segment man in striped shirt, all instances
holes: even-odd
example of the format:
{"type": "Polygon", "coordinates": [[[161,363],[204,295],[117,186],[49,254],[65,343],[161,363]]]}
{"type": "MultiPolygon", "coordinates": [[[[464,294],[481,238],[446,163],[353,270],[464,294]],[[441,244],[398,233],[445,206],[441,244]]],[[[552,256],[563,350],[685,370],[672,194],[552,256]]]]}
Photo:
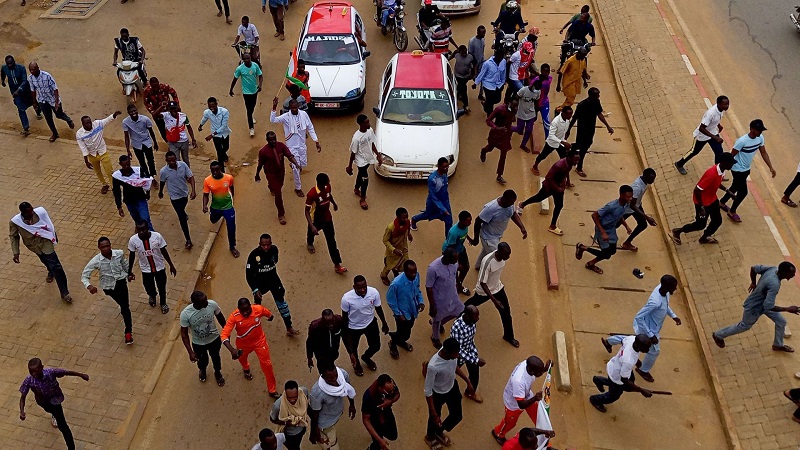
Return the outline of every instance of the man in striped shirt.
{"type": "Polygon", "coordinates": [[[468,373],[472,386],[472,390],[467,389],[464,394],[467,398],[481,404],[484,400],[476,392],[479,381],[479,369],[485,365],[485,360],[479,357],[477,348],[474,339],[477,328],[477,322],[479,319],[479,311],[477,307],[472,305],[467,305],[464,310],[463,314],[453,324],[450,335],[460,343],[460,349],[458,363],[460,365],[466,365],[468,373]]]}
{"type": "Polygon", "coordinates": [[[71,118],[64,112],[57,84],[51,75],[47,72],[41,70],[36,62],[30,62],[29,67],[30,74],[28,77],[28,81],[31,91],[35,94],[37,103],[33,106],[38,114],[43,114],[52,134],[49,141],[53,142],[58,139],[59,135],[54,122],[53,115],[58,118],[67,122],[70,129],[74,129],[75,125],[71,118]]]}
{"type": "Polygon", "coordinates": [[[128,262],[123,250],[114,250],[108,237],[104,236],[99,238],[98,243],[99,254],[92,258],[85,267],[82,273],[81,281],[91,294],[96,294],[98,290],[90,281],[91,276],[96,270],[99,275],[98,284],[105,294],[109,296],[119,305],[124,324],[124,342],[128,345],[133,344],[132,331],[132,321],[129,303],[129,293],[127,284],[128,262]]]}
{"type": "Polygon", "coordinates": [[[177,271],[169,255],[166,242],[160,233],[149,230],[147,222],[142,220],[136,223],[136,233],[130,238],[128,246],[129,251],[128,276],[128,281],[134,281],[133,267],[137,253],[139,257],[139,263],[142,274],[142,283],[149,297],[148,303],[151,307],[155,307],[157,290],[159,295],[162,314],[169,313],[169,308],[166,302],[166,288],[167,278],[165,262],[170,265],[170,272],[173,276],[177,276],[177,271]]]}

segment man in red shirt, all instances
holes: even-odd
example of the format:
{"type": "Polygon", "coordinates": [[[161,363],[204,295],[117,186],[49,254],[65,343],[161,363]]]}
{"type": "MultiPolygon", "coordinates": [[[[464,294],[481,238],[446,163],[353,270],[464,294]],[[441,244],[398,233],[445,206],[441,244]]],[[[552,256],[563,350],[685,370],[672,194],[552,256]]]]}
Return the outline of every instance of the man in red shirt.
{"type": "Polygon", "coordinates": [[[260,149],[258,156],[258,163],[255,181],[260,182],[260,173],[263,168],[266,179],[267,177],[268,188],[274,198],[280,224],[286,225],[285,212],[282,196],[282,188],[285,176],[285,169],[284,158],[288,159],[291,163],[297,166],[298,163],[286,145],[277,141],[276,135],[273,131],[269,131],[266,135],[267,144],[260,149]]]}
{"type": "Polygon", "coordinates": [[[538,448],[538,441],[537,437],[539,434],[547,436],[548,438],[552,438],[555,434],[553,431],[541,430],[534,428],[523,428],[515,437],[506,441],[502,446],[502,450],[532,450],[538,448]]]}
{"type": "Polygon", "coordinates": [[[682,244],[680,234],[706,229],[699,240],[700,244],[713,244],[718,242],[712,235],[716,232],[722,222],[719,202],[716,191],[721,190],[728,192],[722,185],[723,174],[733,166],[735,160],[732,154],[727,152],[722,155],[719,163],[707,169],[693,191],[693,198],[696,215],[696,221],[671,230],[671,239],[678,245],[682,244]],[[709,217],[711,222],[706,227],[709,217]]]}
{"type": "Polygon", "coordinates": [[[502,104],[494,109],[489,115],[486,120],[487,125],[490,127],[487,145],[481,149],[480,156],[481,162],[486,162],[486,154],[490,152],[495,148],[500,149],[500,155],[498,163],[496,181],[501,184],[507,183],[502,176],[504,172],[504,168],[507,152],[511,150],[512,146],[511,141],[512,134],[518,130],[513,126],[515,122],[519,103],[518,99],[514,98],[507,104],[502,104]]]}
{"type": "Polygon", "coordinates": [[[521,210],[526,206],[533,203],[539,203],[552,196],[554,203],[554,208],[553,213],[548,231],[560,236],[563,235],[563,231],[558,228],[557,223],[560,213],[563,207],[564,192],[567,187],[573,187],[570,181],[569,176],[570,170],[580,161],[580,153],[576,150],[569,152],[566,157],[553,164],[546,175],[541,189],[533,196],[518,204],[518,210],[521,215],[521,210]]]}
{"type": "Polygon", "coordinates": [[[253,380],[247,356],[252,352],[256,352],[262,371],[265,376],[270,397],[276,399],[280,397],[277,391],[277,384],[272,365],[269,348],[264,332],[261,326],[261,318],[265,317],[267,321],[272,321],[274,317],[269,310],[261,305],[252,305],[247,298],[240,298],[238,302],[238,308],[230,314],[221,333],[222,343],[231,353],[233,359],[238,359],[243,368],[245,380],[253,380]],[[230,342],[230,337],[235,328],[236,334],[236,348],[230,342]]]}
{"type": "Polygon", "coordinates": [[[347,268],[341,265],[342,261],[335,238],[335,231],[330,208],[332,203],[334,211],[338,211],[338,206],[333,197],[330,184],[329,176],[324,173],[319,173],[316,177],[316,186],[307,192],[306,198],[305,209],[305,214],[308,225],[307,238],[307,248],[310,253],[315,253],[314,240],[321,230],[324,234],[331,259],[335,267],[336,273],[341,274],[347,272],[347,268]]]}

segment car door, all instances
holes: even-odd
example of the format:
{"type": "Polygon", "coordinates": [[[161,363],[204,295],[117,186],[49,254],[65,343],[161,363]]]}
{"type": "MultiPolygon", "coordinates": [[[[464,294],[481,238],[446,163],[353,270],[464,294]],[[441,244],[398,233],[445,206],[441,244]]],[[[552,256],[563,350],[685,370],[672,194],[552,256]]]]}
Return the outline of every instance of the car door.
{"type": "Polygon", "coordinates": [[[393,71],[394,59],[392,59],[387,66],[382,76],[379,88],[379,93],[380,97],[379,104],[379,108],[382,111],[385,105],[391,85],[391,79],[393,71]]]}

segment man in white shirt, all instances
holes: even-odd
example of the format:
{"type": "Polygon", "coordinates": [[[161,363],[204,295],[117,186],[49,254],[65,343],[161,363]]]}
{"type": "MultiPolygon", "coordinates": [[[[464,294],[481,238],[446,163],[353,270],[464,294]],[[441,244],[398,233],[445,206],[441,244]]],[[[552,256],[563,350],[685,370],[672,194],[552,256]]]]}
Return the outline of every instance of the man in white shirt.
{"type": "Polygon", "coordinates": [[[723,140],[720,135],[724,127],[720,123],[730,104],[728,97],[722,95],[716,98],[716,104],[707,110],[704,114],[699,125],[693,133],[693,144],[689,151],[680,159],[673,164],[682,175],[686,175],[687,172],[684,166],[690,159],[699,154],[707,142],[714,153],[714,163],[718,164],[724,151],[722,146],[723,140]]]}
{"type": "Polygon", "coordinates": [[[244,40],[245,43],[251,46],[250,54],[252,58],[252,60],[260,66],[259,34],[254,24],[250,23],[248,16],[243,16],[241,20],[241,24],[237,29],[237,35],[232,45],[234,47],[238,44],[240,40],[244,40]]]}
{"type": "Polygon", "coordinates": [[[142,283],[149,297],[148,304],[154,308],[156,304],[156,295],[160,296],[160,301],[162,314],[166,314],[170,311],[166,302],[167,292],[166,288],[167,278],[165,267],[165,261],[170,267],[170,272],[173,276],[177,276],[177,271],[169,255],[166,242],[160,233],[149,230],[147,222],[139,221],[136,225],[136,233],[130,239],[128,245],[129,254],[128,273],[128,281],[134,281],[133,267],[137,253],[139,257],[139,263],[142,274],[142,283]]]}
{"type": "MultiPolygon", "coordinates": [[[[158,144],[153,129],[153,124],[150,118],[138,114],[138,109],[132,104],[127,107],[127,112],[129,116],[123,119],[122,124],[126,148],[129,158],[132,158],[131,146],[139,162],[142,176],[146,178],[157,174],[154,158],[154,150],[158,150],[158,144]]],[[[154,187],[158,189],[158,183],[154,181],[154,187]]]]}
{"type": "Polygon", "coordinates": [[[360,114],[356,120],[360,128],[354,134],[350,146],[350,156],[348,166],[346,169],[347,175],[353,176],[353,162],[355,162],[358,169],[354,190],[355,194],[360,196],[360,205],[362,209],[367,210],[366,195],[369,180],[368,175],[368,169],[371,164],[378,163],[379,165],[383,162],[375,144],[376,137],[369,120],[366,115],[360,114]]]}
{"type": "Polygon", "coordinates": [[[253,446],[251,450],[284,450],[284,445],[286,441],[285,433],[276,433],[268,428],[264,428],[259,433],[259,442],[253,446]]]}
{"type": "Polygon", "coordinates": [[[537,157],[534,164],[531,169],[534,175],[539,175],[539,164],[544,160],[555,150],[561,160],[566,157],[566,152],[570,150],[571,144],[566,140],[569,136],[569,124],[573,114],[573,110],[571,106],[564,106],[561,110],[559,114],[554,117],[550,125],[549,134],[545,141],[545,145],[541,152],[537,157]]]}
{"type": "Polygon", "coordinates": [[[477,307],[489,300],[493,302],[500,315],[504,331],[503,339],[515,347],[519,347],[519,343],[514,337],[512,318],[508,298],[500,278],[505,265],[511,254],[511,249],[509,244],[505,242],[500,242],[496,251],[490,253],[483,258],[479,266],[478,281],[474,291],[474,295],[466,302],[465,306],[473,305],[477,307]]]}
{"type": "MultiPolygon", "coordinates": [[[[519,418],[526,411],[535,424],[535,419],[537,411],[537,402],[541,400],[543,395],[541,391],[533,393],[532,388],[534,381],[548,370],[551,360],[544,364],[539,357],[532,355],[517,365],[510,376],[503,392],[503,400],[505,411],[504,419],[490,432],[499,444],[503,445],[506,440],[505,435],[515,427],[519,418]]],[[[534,428],[535,432],[545,434],[550,438],[555,434],[551,431],[541,430],[534,428]]]]}
{"type": "Polygon", "coordinates": [[[88,169],[93,170],[100,181],[102,185],[101,194],[106,194],[109,189],[113,171],[105,142],[103,136],[105,126],[114,120],[121,112],[116,110],[113,114],[103,119],[93,121],[88,115],[81,118],[82,127],[76,131],[76,139],[84,159],[85,164],[88,169]],[[107,175],[108,181],[105,180],[107,175]]]}
{"type": "Polygon", "coordinates": [[[82,273],[81,280],[85,288],[92,294],[96,294],[99,289],[91,284],[90,279],[93,272],[97,271],[99,275],[98,284],[105,294],[111,297],[119,306],[124,324],[124,338],[125,344],[129,345],[133,343],[132,332],[132,321],[129,303],[129,293],[127,284],[128,262],[123,250],[113,250],[109,238],[104,236],[98,239],[98,248],[100,252],[89,261],[82,273]]]}
{"type": "Polygon", "coordinates": [[[358,346],[361,336],[366,335],[368,347],[360,359],[373,371],[377,370],[377,366],[371,358],[377,353],[381,345],[377,321],[374,315],[375,311],[382,322],[381,330],[384,334],[388,334],[389,330],[381,305],[380,295],[377,289],[368,286],[365,277],[358,274],[354,279],[353,289],[344,294],[341,301],[342,314],[343,322],[347,324],[346,345],[356,376],[363,376],[363,369],[358,359],[358,346]]]}
{"type": "Polygon", "coordinates": [[[168,112],[162,112],[161,114],[166,130],[166,139],[168,144],[169,150],[174,152],[180,160],[190,166],[189,155],[189,138],[191,138],[191,145],[193,149],[197,149],[197,144],[194,135],[192,127],[186,114],[180,111],[180,106],[174,101],[168,102],[168,112]]]}
{"type": "Polygon", "coordinates": [[[632,372],[638,361],[640,352],[648,353],[652,344],[651,338],[645,334],[623,337],[621,348],[613,358],[606,365],[608,377],[593,376],[593,382],[602,394],[593,395],[589,399],[592,406],[599,411],[605,413],[607,410],[605,406],[618,400],[624,392],[638,392],[648,399],[653,395],[651,391],[635,384],[635,377],[632,372]],[[608,386],[608,393],[604,390],[608,386]]]}
{"type": "Polygon", "coordinates": [[[285,139],[285,143],[299,164],[299,166],[292,163],[292,169],[295,187],[295,192],[298,197],[306,196],[302,189],[300,174],[302,170],[308,163],[306,141],[306,134],[315,142],[318,153],[322,151],[322,147],[320,143],[311,120],[306,112],[299,110],[299,104],[294,100],[289,101],[289,112],[279,115],[276,112],[279,101],[278,97],[273,98],[273,105],[269,120],[273,123],[279,123],[283,125],[285,139]]]}

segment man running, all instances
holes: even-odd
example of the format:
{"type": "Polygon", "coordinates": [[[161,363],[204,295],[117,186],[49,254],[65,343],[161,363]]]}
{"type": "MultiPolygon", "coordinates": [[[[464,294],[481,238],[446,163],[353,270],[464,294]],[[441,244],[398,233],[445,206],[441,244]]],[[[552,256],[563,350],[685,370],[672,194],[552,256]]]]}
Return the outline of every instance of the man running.
{"type": "Polygon", "coordinates": [[[419,313],[425,309],[424,301],[420,287],[420,280],[416,263],[412,260],[407,260],[403,265],[403,272],[393,280],[386,294],[386,301],[395,318],[396,331],[389,333],[390,338],[389,347],[391,356],[395,359],[399,358],[398,346],[409,352],[413,351],[413,346],[407,342],[410,338],[412,329],[419,313]]]}
{"type": "Polygon", "coordinates": [[[722,95],[717,97],[716,104],[709,108],[704,114],[699,125],[695,130],[693,134],[693,142],[692,146],[684,156],[673,164],[682,176],[688,173],[684,167],[687,162],[700,153],[700,152],[707,143],[714,153],[714,164],[720,164],[724,151],[722,145],[724,141],[720,135],[723,129],[721,122],[725,112],[729,109],[730,103],[727,96],[722,95]]]}
{"type": "Polygon", "coordinates": [[[285,289],[277,272],[278,257],[279,253],[278,247],[272,244],[272,237],[268,234],[261,234],[259,244],[249,255],[246,264],[246,280],[252,292],[255,305],[261,305],[264,294],[271,293],[280,314],[285,324],[287,337],[295,337],[301,333],[293,328],[291,313],[288,304],[285,300],[285,289]]]}
{"type": "Polygon", "coordinates": [[[772,351],[794,352],[793,348],[784,344],[786,320],[780,312],[788,312],[796,315],[800,314],[800,307],[796,306],[783,307],[775,305],[775,301],[783,280],[791,280],[796,274],[796,268],[792,263],[785,261],[776,266],[755,265],[750,268],[750,285],[747,289],[750,293],[743,305],[744,312],[742,320],[738,323],[713,332],[712,337],[716,345],[723,349],[726,345],[724,339],[731,336],[742,333],[750,329],[763,314],[775,323],[774,337],[772,351]],[[761,276],[756,283],[757,274],[761,276]]]}
{"type": "Polygon", "coordinates": [[[448,172],[450,163],[448,159],[444,157],[440,157],[437,162],[437,170],[430,174],[427,183],[428,191],[425,210],[411,218],[411,231],[417,231],[417,223],[422,220],[442,220],[444,223],[445,237],[453,224],[448,188],[448,172]]]}
{"type": "MultiPolygon", "coordinates": [[[[88,169],[93,170],[101,183],[101,194],[106,194],[109,189],[109,183],[112,177],[112,170],[109,156],[103,135],[106,125],[115,120],[117,116],[121,114],[118,110],[104,119],[94,121],[88,116],[82,116],[81,121],[82,127],[76,131],[76,140],[80,149],[84,159],[84,163],[88,169]],[[105,177],[109,178],[108,182],[105,177]],[[103,171],[106,172],[104,176],[103,171]]],[[[150,176],[145,165],[142,177],[147,178],[150,176]]]]}
{"type": "Polygon", "coordinates": [[[259,150],[258,157],[258,164],[255,179],[256,183],[261,181],[260,173],[263,168],[269,190],[274,198],[275,205],[277,210],[280,225],[286,225],[285,210],[282,195],[282,189],[285,177],[285,166],[284,159],[286,159],[295,166],[299,165],[297,161],[285,144],[277,141],[276,135],[273,131],[269,131],[266,135],[267,144],[259,150]]]}
{"type": "Polygon", "coordinates": [[[220,162],[216,161],[212,161],[210,165],[211,175],[205,178],[203,186],[203,213],[209,213],[211,224],[216,223],[223,217],[226,225],[229,248],[232,255],[236,258],[240,257],[240,253],[236,247],[236,229],[235,210],[233,205],[234,189],[234,180],[233,176],[222,172],[222,166],[220,162]],[[211,201],[209,209],[209,197],[211,201]]]}
{"type": "Polygon", "coordinates": [[[227,153],[230,146],[230,136],[231,130],[228,124],[229,118],[229,112],[226,108],[218,106],[217,98],[213,97],[209,97],[207,101],[208,108],[204,112],[197,131],[202,131],[203,127],[206,122],[210,121],[211,125],[210,134],[205,137],[205,141],[213,141],[218,161],[223,165],[222,169],[224,173],[224,165],[228,162],[229,158],[227,153]]]}
{"type": "Polygon", "coordinates": [[[629,236],[623,243],[621,249],[637,252],[638,248],[633,245],[633,240],[649,226],[657,226],[656,222],[652,216],[646,214],[642,206],[642,200],[649,186],[654,183],[656,176],[655,170],[651,168],[646,168],[640,176],[630,184],[633,190],[633,197],[629,205],[629,210],[623,216],[622,225],[625,226],[629,236]],[[632,215],[636,221],[636,229],[630,230],[625,220],[632,215]]]}
{"type": "Polygon", "coordinates": [[[123,202],[135,224],[141,221],[146,222],[150,230],[154,231],[150,216],[148,204],[150,197],[150,190],[153,185],[153,177],[144,177],[139,166],[131,166],[130,158],[126,155],[120,155],[119,160],[120,168],[112,173],[112,191],[119,216],[124,218],[125,214],[122,208],[123,202]]]}
{"type": "Polygon", "coordinates": [[[563,108],[573,105],[577,96],[581,93],[581,89],[588,87],[588,80],[591,78],[587,71],[587,56],[588,50],[584,47],[579,47],[578,51],[572,56],[565,61],[558,71],[558,75],[556,91],[563,92],[565,99],[563,103],[555,111],[560,112],[563,108]]]}
{"type": "Polygon", "coordinates": [[[608,123],[604,114],[603,108],[600,102],[600,89],[593,87],[588,90],[588,97],[578,103],[572,116],[567,132],[568,134],[577,121],[577,132],[576,140],[571,148],[580,151],[580,160],[576,168],[576,172],[579,176],[584,178],[587,176],[583,169],[583,163],[586,155],[593,143],[597,119],[599,119],[605,126],[609,134],[613,136],[614,130],[608,123]]]}
{"type": "Polygon", "coordinates": [[[676,245],[682,244],[680,234],[703,230],[703,234],[698,242],[702,244],[715,244],[719,242],[712,236],[722,223],[721,209],[716,190],[726,190],[722,185],[724,172],[731,169],[736,160],[731,153],[725,152],[720,158],[720,162],[706,170],[694,189],[692,197],[695,209],[695,221],[671,230],[670,237],[676,245]]]}
{"type": "Polygon", "coordinates": [[[506,67],[507,62],[501,49],[497,49],[494,55],[491,59],[487,60],[480,66],[480,70],[473,83],[472,89],[476,89],[479,83],[485,96],[484,106],[484,110],[487,116],[491,114],[497,103],[501,102],[502,96],[502,91],[506,81],[506,67]]]}
{"type": "Polygon", "coordinates": [[[108,237],[103,236],[98,239],[98,248],[100,252],[89,261],[82,272],[81,281],[90,294],[96,294],[99,289],[90,283],[90,278],[94,272],[98,271],[98,285],[103,292],[114,300],[119,306],[124,325],[124,341],[127,346],[133,344],[132,331],[132,322],[127,281],[128,269],[128,262],[123,250],[114,250],[108,237]]]}
{"type": "Polygon", "coordinates": [[[359,128],[354,134],[351,140],[349,162],[345,171],[349,176],[353,176],[353,164],[355,161],[357,168],[357,172],[354,193],[360,197],[360,207],[364,210],[368,210],[368,205],[366,201],[366,196],[369,179],[369,174],[368,169],[373,164],[381,165],[382,159],[376,147],[376,136],[370,124],[369,118],[365,114],[360,114],[356,120],[359,128]]]}
{"type": "Polygon", "coordinates": [[[338,205],[333,197],[329,177],[324,173],[319,173],[316,177],[316,186],[310,190],[306,196],[305,213],[308,226],[307,233],[307,250],[312,254],[316,252],[314,244],[315,237],[321,232],[324,234],[328,250],[336,273],[341,275],[347,272],[347,268],[343,266],[341,256],[335,238],[335,229],[330,208],[333,204],[333,210],[338,212],[338,205]]]}
{"type": "MultiPolygon", "coordinates": [[[[669,316],[679,327],[682,322],[669,305],[670,296],[677,290],[678,284],[677,279],[669,274],[661,277],[660,283],[652,292],[647,302],[634,317],[633,322],[634,333],[647,335],[650,339],[652,344],[640,367],[636,367],[636,372],[646,381],[654,383],[654,379],[650,372],[660,353],[660,332],[666,317],[669,316]]],[[[603,345],[608,353],[612,353],[612,346],[623,343],[625,335],[613,335],[607,339],[601,338],[603,345]]]]}
{"type": "Polygon", "coordinates": [[[537,107],[541,94],[542,81],[537,79],[518,90],[517,97],[519,101],[519,105],[516,116],[517,120],[515,131],[523,136],[520,146],[521,149],[527,153],[531,151],[527,146],[528,140],[534,146],[532,138],[533,128],[536,120],[537,112],[537,107]]]}
{"type": "Polygon", "coordinates": [[[555,150],[560,158],[564,158],[569,150],[571,150],[571,144],[566,140],[569,136],[569,124],[573,114],[572,106],[564,106],[560,111],[553,119],[549,126],[549,131],[543,148],[540,154],[536,158],[531,170],[534,175],[539,175],[539,164],[543,161],[555,150]]]}
{"type": "Polygon", "coordinates": [[[384,267],[380,275],[380,279],[384,285],[389,286],[390,282],[388,275],[391,270],[396,278],[403,267],[404,262],[408,260],[409,246],[409,242],[413,241],[413,237],[410,231],[409,214],[405,208],[400,207],[396,209],[396,217],[387,227],[383,236],[383,243],[386,248],[384,259],[384,267]]]}
{"type": "Polygon", "coordinates": [[[148,230],[147,222],[141,221],[136,223],[136,233],[129,239],[128,248],[129,252],[128,265],[128,281],[134,281],[133,267],[137,253],[139,257],[139,264],[142,275],[142,283],[149,298],[147,303],[152,307],[156,307],[156,294],[159,296],[162,314],[166,314],[170,311],[167,302],[167,278],[165,262],[169,264],[171,274],[177,277],[177,271],[167,250],[167,243],[160,233],[148,230]]]}
{"type": "Polygon", "coordinates": [[[569,175],[571,170],[578,162],[580,157],[578,152],[574,150],[570,150],[566,157],[553,164],[546,175],[539,191],[533,196],[518,204],[518,214],[522,215],[522,209],[528,205],[534,203],[540,203],[550,197],[553,197],[554,207],[548,231],[559,236],[563,236],[563,232],[557,225],[560,214],[563,208],[565,190],[569,187],[575,187],[570,181],[569,175]]]}
{"type": "Polygon", "coordinates": [[[487,117],[486,122],[490,128],[486,146],[480,150],[480,156],[481,162],[486,162],[486,154],[497,148],[500,152],[500,156],[498,161],[496,182],[504,185],[506,181],[503,177],[505,163],[507,153],[512,149],[511,139],[512,135],[517,129],[514,125],[516,119],[519,103],[519,99],[513,98],[506,104],[502,104],[493,110],[487,117]]]}
{"type": "MultiPolygon", "coordinates": [[[[502,446],[506,443],[506,436],[516,425],[523,412],[527,413],[534,423],[537,413],[537,404],[542,398],[543,393],[541,391],[534,393],[533,384],[537,377],[544,375],[551,364],[551,360],[545,363],[538,357],[533,355],[518,364],[512,372],[504,389],[503,396],[503,401],[505,409],[505,415],[501,421],[491,432],[492,437],[502,446]]],[[[552,431],[537,430],[550,437],[555,436],[552,431]]]]}
{"type": "Polygon", "coordinates": [[[70,129],[74,129],[75,125],[71,118],[64,112],[63,106],[58,87],[53,77],[48,72],[40,70],[37,62],[30,62],[28,68],[30,73],[28,76],[28,83],[32,92],[35,94],[37,103],[34,104],[34,108],[38,115],[43,115],[52,134],[49,140],[52,144],[59,136],[53,117],[66,121],[70,129]]]}
{"type": "Polygon", "coordinates": [[[619,189],[619,198],[611,201],[597,211],[593,212],[591,216],[595,226],[594,241],[599,245],[599,250],[594,248],[588,247],[579,242],[576,245],[576,251],[575,255],[578,260],[582,259],[584,252],[588,252],[596,257],[586,263],[585,268],[599,274],[604,274],[602,269],[596,265],[598,262],[609,259],[616,253],[618,238],[616,230],[625,213],[628,209],[633,196],[633,189],[628,185],[622,185],[619,189]]]}
{"type": "Polygon", "coordinates": [[[720,209],[726,212],[728,217],[738,224],[742,220],[736,212],[738,207],[748,194],[747,180],[756,151],[758,151],[767,165],[773,178],[777,175],[772,165],[764,144],[764,139],[762,134],[766,129],[761,119],[756,119],[750,122],[750,131],[736,140],[731,153],[736,160],[731,170],[733,180],[731,185],[726,193],[720,201],[720,209]],[[733,197],[733,204],[729,208],[725,203],[733,197]]]}
{"type": "Polygon", "coordinates": [[[592,380],[597,388],[603,394],[590,395],[589,402],[594,408],[603,413],[607,412],[605,405],[616,402],[624,392],[639,392],[646,398],[652,397],[653,393],[635,383],[635,377],[632,372],[639,361],[639,356],[641,352],[648,353],[652,343],[651,338],[644,334],[640,334],[633,336],[625,336],[622,340],[622,346],[615,356],[610,359],[606,366],[608,377],[594,376],[592,380]]]}
{"type": "Polygon", "coordinates": [[[281,123],[283,127],[285,138],[285,142],[299,164],[293,164],[292,169],[294,180],[295,193],[299,197],[303,197],[300,175],[302,171],[308,164],[306,140],[307,134],[314,141],[318,152],[322,152],[322,147],[309,116],[307,112],[299,110],[299,106],[297,102],[292,99],[289,103],[289,111],[281,115],[277,115],[276,111],[278,104],[278,97],[273,98],[273,106],[270,116],[271,123],[281,123]]]}
{"type": "MultiPolygon", "coordinates": [[[[136,156],[144,177],[157,174],[154,158],[154,150],[157,151],[159,147],[153,129],[153,123],[148,117],[139,115],[138,110],[135,105],[129,105],[127,109],[128,116],[122,122],[126,149],[129,159],[133,157],[130,150],[133,146],[133,152],[136,156]]],[[[157,188],[157,182],[153,185],[157,188]]]]}
{"type": "Polygon", "coordinates": [[[209,362],[209,355],[213,365],[215,379],[219,387],[224,386],[225,380],[221,372],[221,364],[220,351],[222,343],[219,330],[214,322],[214,318],[223,328],[226,324],[226,319],[217,303],[213,300],[208,299],[205,293],[198,291],[194,291],[190,298],[191,303],[184,308],[180,314],[181,336],[183,344],[187,351],[190,362],[197,363],[199,371],[198,375],[201,382],[205,382],[207,378],[206,370],[209,362]],[[188,334],[191,329],[191,342],[188,334]]]}
{"type": "Polygon", "coordinates": [[[247,298],[240,298],[237,303],[237,308],[228,316],[227,321],[221,333],[222,344],[230,351],[232,358],[239,361],[242,366],[244,378],[249,381],[253,379],[248,358],[250,353],[255,352],[266,380],[268,391],[271,398],[276,399],[280,397],[277,391],[277,384],[274,373],[268,344],[261,323],[263,318],[270,322],[275,318],[268,309],[260,305],[251,305],[247,298]],[[231,334],[236,331],[236,348],[230,342],[231,334]]]}
{"type": "Polygon", "coordinates": [[[20,213],[12,217],[9,223],[9,238],[13,255],[12,259],[15,264],[20,264],[20,240],[32,252],[36,255],[48,271],[46,282],[51,284],[55,279],[62,299],[65,303],[71,303],[72,299],[70,295],[66,275],[55,250],[55,244],[59,241],[52,221],[46,209],[42,207],[33,207],[29,202],[21,202],[19,206],[20,213]]]}
{"type": "Polygon", "coordinates": [[[430,322],[432,327],[431,342],[437,350],[442,346],[440,336],[444,331],[444,325],[457,317],[463,312],[464,306],[456,289],[456,282],[458,255],[454,247],[447,247],[440,258],[435,259],[427,268],[426,281],[426,293],[428,298],[430,322]]]}
{"type": "Polygon", "coordinates": [[[480,263],[477,284],[473,296],[466,302],[464,306],[479,306],[487,301],[491,300],[500,315],[503,328],[503,340],[515,347],[520,347],[520,342],[515,339],[509,301],[503,285],[500,278],[506,262],[511,257],[511,248],[506,242],[500,242],[496,250],[484,257],[480,263]]]}
{"type": "Polygon", "coordinates": [[[485,256],[497,249],[510,220],[521,230],[523,240],[527,238],[527,232],[525,227],[516,211],[515,204],[517,197],[516,193],[512,190],[506,190],[502,195],[485,204],[474,225],[474,237],[480,237],[481,247],[481,251],[476,259],[475,269],[478,270],[485,256]]]}
{"type": "Polygon", "coordinates": [[[182,161],[178,161],[177,156],[174,152],[168,151],[165,155],[166,165],[161,169],[160,174],[161,184],[159,187],[159,199],[163,198],[163,191],[166,186],[171,204],[177,215],[185,240],[185,249],[191,249],[193,245],[190,235],[188,223],[188,216],[185,210],[189,200],[194,200],[196,197],[195,179],[191,170],[187,164],[182,161]],[[189,186],[192,188],[190,193],[189,186]]]}
{"type": "Polygon", "coordinates": [[[537,108],[541,116],[543,128],[544,136],[549,136],[551,122],[549,114],[550,110],[549,92],[551,87],[552,82],[551,69],[549,64],[545,63],[540,66],[540,73],[531,80],[532,83],[538,80],[541,82],[541,93],[537,104],[537,108]]]}
{"type": "Polygon", "coordinates": [[[477,238],[472,238],[468,236],[469,228],[472,223],[472,215],[467,211],[461,211],[458,217],[459,221],[451,227],[442,246],[442,253],[448,248],[452,246],[458,254],[458,269],[456,282],[456,286],[459,293],[465,295],[470,295],[470,290],[464,287],[463,283],[469,271],[470,264],[466,249],[465,242],[469,242],[472,245],[477,245],[478,241],[477,238]]]}

